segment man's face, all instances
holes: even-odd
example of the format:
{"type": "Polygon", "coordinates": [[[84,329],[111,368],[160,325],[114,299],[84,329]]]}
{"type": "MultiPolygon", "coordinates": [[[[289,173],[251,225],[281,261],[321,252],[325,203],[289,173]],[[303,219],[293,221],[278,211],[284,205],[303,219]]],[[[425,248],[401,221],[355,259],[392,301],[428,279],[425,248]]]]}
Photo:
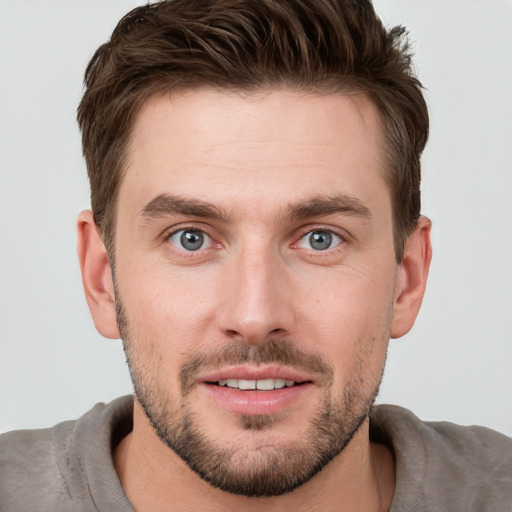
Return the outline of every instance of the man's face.
{"type": "Polygon", "coordinates": [[[249,495],[282,494],[305,482],[338,454],[355,434],[364,427],[381,379],[393,313],[397,270],[394,251],[390,194],[383,177],[385,172],[377,111],[365,96],[314,96],[283,90],[248,96],[203,90],[152,98],[142,108],[134,128],[127,170],[119,194],[116,239],[116,284],[118,316],[138,400],[159,436],[203,478],[226,491],[249,495]]]}

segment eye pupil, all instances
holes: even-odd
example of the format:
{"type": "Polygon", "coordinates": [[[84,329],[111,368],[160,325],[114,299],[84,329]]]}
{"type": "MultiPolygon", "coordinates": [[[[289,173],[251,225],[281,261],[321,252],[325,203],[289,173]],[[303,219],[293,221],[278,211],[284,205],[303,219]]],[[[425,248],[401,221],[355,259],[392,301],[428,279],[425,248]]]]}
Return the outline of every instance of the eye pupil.
{"type": "Polygon", "coordinates": [[[191,251],[197,250],[201,248],[204,242],[204,234],[199,231],[193,231],[189,230],[183,232],[180,238],[181,243],[184,248],[191,251]]]}
{"type": "Polygon", "coordinates": [[[309,240],[311,247],[316,250],[326,250],[331,246],[332,242],[332,236],[330,232],[324,231],[316,231],[310,234],[309,240]]]}

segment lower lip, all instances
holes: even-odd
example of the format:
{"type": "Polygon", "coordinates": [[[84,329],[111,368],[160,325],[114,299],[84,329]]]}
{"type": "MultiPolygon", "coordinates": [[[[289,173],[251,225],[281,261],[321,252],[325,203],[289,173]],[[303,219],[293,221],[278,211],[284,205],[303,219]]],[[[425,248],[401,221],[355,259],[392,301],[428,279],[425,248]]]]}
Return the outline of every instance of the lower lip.
{"type": "Polygon", "coordinates": [[[267,415],[279,413],[294,405],[309,391],[313,388],[313,383],[305,383],[300,385],[267,391],[249,390],[251,391],[241,391],[236,388],[232,388],[204,383],[199,386],[208,393],[224,408],[234,413],[249,415],[267,415]]]}

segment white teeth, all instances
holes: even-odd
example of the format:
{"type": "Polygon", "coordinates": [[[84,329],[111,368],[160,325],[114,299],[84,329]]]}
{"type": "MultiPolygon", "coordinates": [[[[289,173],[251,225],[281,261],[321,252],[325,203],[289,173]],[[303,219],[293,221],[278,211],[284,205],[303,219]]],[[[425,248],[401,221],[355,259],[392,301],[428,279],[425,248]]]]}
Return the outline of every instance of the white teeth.
{"type": "Polygon", "coordinates": [[[237,388],[241,390],[260,390],[267,391],[275,389],[281,389],[285,387],[291,387],[295,385],[295,381],[282,379],[265,379],[255,380],[233,379],[223,379],[218,381],[218,386],[226,386],[232,388],[237,388]]]}
{"type": "Polygon", "coordinates": [[[260,380],[256,381],[256,386],[258,390],[273,390],[274,388],[274,380],[272,379],[262,379],[264,380],[260,380]]]}
{"type": "Polygon", "coordinates": [[[251,390],[256,389],[256,381],[252,380],[244,380],[240,379],[239,381],[239,385],[238,386],[240,390],[251,390]]]}
{"type": "Polygon", "coordinates": [[[280,389],[285,387],[285,379],[275,379],[274,381],[274,385],[275,389],[280,389]]]}

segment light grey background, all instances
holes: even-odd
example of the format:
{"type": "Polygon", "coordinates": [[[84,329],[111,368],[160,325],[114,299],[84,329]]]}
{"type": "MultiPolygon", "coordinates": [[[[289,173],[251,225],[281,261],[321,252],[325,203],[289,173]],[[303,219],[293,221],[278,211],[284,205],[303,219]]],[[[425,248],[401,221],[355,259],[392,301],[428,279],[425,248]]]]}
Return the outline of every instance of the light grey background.
{"type": "MultiPolygon", "coordinates": [[[[432,122],[431,139],[424,157],[423,210],[433,221],[434,260],[423,309],[413,331],[403,339],[391,341],[388,365],[379,400],[407,406],[424,419],[445,419],[464,424],[483,424],[512,435],[512,53],[512,4],[511,0],[380,0],[373,2],[386,24],[402,23],[410,29],[420,78],[426,87],[432,122]]],[[[83,70],[96,47],[107,39],[119,17],[139,2],[132,0],[0,0],[0,431],[47,426],[79,416],[98,401],[108,401],[131,390],[120,342],[104,340],[94,329],[83,297],[75,247],[75,219],[78,212],[88,206],[88,185],[74,113],[81,94],[83,70]]]]}

